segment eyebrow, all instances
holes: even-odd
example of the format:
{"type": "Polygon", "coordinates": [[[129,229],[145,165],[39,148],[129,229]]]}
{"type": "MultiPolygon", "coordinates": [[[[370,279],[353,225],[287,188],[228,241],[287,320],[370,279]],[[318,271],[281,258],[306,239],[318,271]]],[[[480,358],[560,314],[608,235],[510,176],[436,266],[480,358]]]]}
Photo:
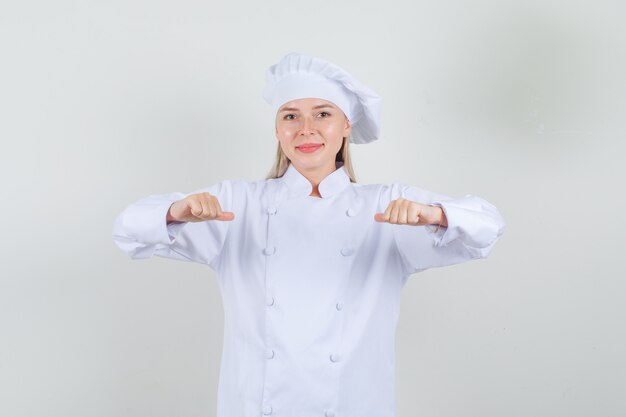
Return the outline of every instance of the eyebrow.
{"type": "MultiPolygon", "coordinates": [[[[328,104],[322,104],[320,105],[314,106],[313,109],[328,108],[332,108],[334,107],[328,104]]],[[[298,108],[286,107],[281,110],[280,111],[280,112],[289,111],[299,111],[299,109],[298,108]]]]}

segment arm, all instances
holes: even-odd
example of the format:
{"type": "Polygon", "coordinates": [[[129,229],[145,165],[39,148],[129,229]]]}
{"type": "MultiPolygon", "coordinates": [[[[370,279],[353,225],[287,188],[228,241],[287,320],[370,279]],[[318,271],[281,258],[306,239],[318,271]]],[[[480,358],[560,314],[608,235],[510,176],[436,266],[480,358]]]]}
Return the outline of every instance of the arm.
{"type": "Polygon", "coordinates": [[[138,200],[124,209],[115,220],[113,231],[113,237],[115,244],[132,259],[149,258],[156,255],[162,257],[186,261],[199,262],[213,267],[224,245],[228,231],[230,222],[213,220],[198,222],[182,222],[174,221],[169,211],[172,204],[190,195],[206,191],[218,198],[224,210],[229,210],[232,206],[232,183],[228,181],[223,181],[209,187],[186,194],[177,192],[163,195],[154,195],[138,200]]]}
{"type": "Polygon", "coordinates": [[[383,211],[392,200],[401,198],[427,205],[439,207],[441,212],[440,223],[436,222],[423,226],[391,224],[397,248],[403,260],[405,273],[409,274],[433,267],[438,267],[460,263],[467,260],[487,257],[497,241],[504,231],[505,223],[497,208],[482,198],[470,195],[460,198],[454,198],[415,187],[396,183],[383,190],[380,205],[383,211]],[[437,224],[441,225],[437,231],[437,224]]]}

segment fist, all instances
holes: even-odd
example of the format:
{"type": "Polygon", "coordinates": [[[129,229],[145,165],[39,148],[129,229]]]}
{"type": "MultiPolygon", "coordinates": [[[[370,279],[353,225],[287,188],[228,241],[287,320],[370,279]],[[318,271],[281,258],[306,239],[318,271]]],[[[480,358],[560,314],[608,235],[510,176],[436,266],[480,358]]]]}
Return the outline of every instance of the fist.
{"type": "Polygon", "coordinates": [[[439,207],[426,205],[408,200],[403,198],[399,198],[390,202],[384,213],[376,213],[374,217],[377,222],[387,222],[393,224],[403,224],[421,226],[421,225],[438,224],[442,221],[442,216],[443,210],[439,207]]]}
{"type": "Polygon", "coordinates": [[[212,220],[230,221],[234,219],[234,213],[222,211],[217,197],[207,192],[195,194],[190,195],[183,199],[175,202],[171,205],[167,214],[167,222],[175,221],[186,222],[198,222],[212,220]]]}

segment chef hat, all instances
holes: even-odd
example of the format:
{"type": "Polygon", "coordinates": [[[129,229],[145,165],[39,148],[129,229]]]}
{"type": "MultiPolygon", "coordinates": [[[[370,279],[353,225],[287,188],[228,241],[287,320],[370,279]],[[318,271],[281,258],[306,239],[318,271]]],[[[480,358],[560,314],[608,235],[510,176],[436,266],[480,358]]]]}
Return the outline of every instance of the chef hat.
{"type": "Polygon", "coordinates": [[[270,104],[275,115],[282,105],[289,101],[302,98],[319,98],[330,101],[342,110],[352,125],[352,130],[350,138],[351,143],[364,144],[377,140],[380,132],[380,109],[381,97],[341,68],[327,61],[303,53],[289,53],[278,62],[267,69],[265,76],[266,83],[263,93],[264,100],[270,104]]]}

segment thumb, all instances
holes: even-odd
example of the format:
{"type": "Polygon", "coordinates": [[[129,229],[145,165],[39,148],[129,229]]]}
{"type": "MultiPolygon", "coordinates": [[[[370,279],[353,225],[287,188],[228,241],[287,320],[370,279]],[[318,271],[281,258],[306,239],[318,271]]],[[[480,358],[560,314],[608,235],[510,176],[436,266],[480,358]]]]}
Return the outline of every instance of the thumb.
{"type": "Polygon", "coordinates": [[[217,215],[216,220],[228,221],[232,221],[234,218],[234,213],[232,212],[222,212],[218,217],[217,215]]]}
{"type": "Polygon", "coordinates": [[[387,221],[384,216],[384,213],[376,213],[374,217],[374,219],[378,222],[387,222],[387,221]]]}

